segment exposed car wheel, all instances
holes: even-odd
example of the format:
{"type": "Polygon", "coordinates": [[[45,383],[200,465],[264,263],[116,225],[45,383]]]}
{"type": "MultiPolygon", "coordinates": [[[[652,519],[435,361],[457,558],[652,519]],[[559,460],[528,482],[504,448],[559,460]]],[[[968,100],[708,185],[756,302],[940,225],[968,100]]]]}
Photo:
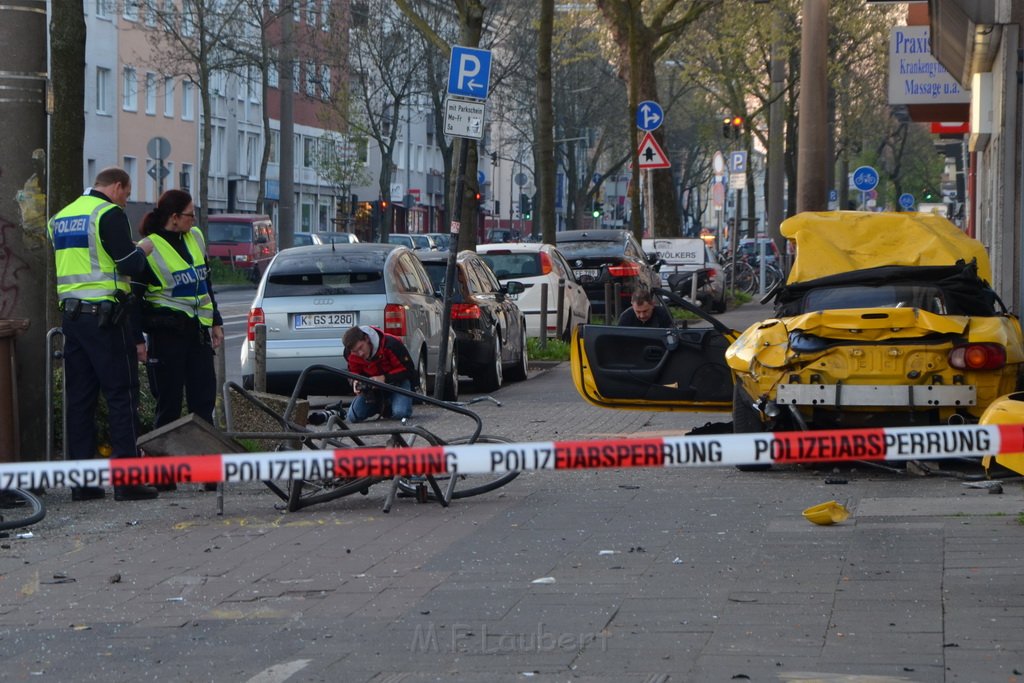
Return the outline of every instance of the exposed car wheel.
{"type": "MultiPolygon", "coordinates": [[[[756,412],[752,409],[753,401],[739,383],[735,382],[732,411],[734,433],[751,433],[764,431],[762,422],[756,412]]],[[[738,470],[746,472],[756,472],[770,470],[771,464],[751,464],[749,465],[736,465],[738,470]]]]}
{"type": "Polygon", "coordinates": [[[451,372],[447,377],[445,384],[442,398],[447,401],[454,402],[458,401],[459,397],[459,383],[458,378],[459,374],[458,365],[458,348],[452,347],[451,372]]]}
{"type": "Polygon", "coordinates": [[[526,331],[524,323],[521,333],[521,348],[519,357],[515,365],[509,369],[508,377],[512,381],[522,381],[527,379],[528,375],[528,367],[529,363],[526,331]]]}
{"type": "Polygon", "coordinates": [[[424,395],[429,395],[429,377],[427,371],[425,354],[421,353],[417,362],[417,374],[419,378],[419,392],[424,395]]]}
{"type": "Polygon", "coordinates": [[[496,390],[502,385],[503,377],[503,369],[501,353],[501,340],[498,329],[495,329],[492,334],[493,340],[492,356],[490,360],[479,373],[474,376],[474,381],[478,389],[485,392],[496,390]]]}
{"type": "Polygon", "coordinates": [[[727,300],[723,290],[721,298],[717,300],[713,299],[712,300],[711,306],[710,310],[714,313],[718,314],[723,313],[727,311],[727,300]]]}

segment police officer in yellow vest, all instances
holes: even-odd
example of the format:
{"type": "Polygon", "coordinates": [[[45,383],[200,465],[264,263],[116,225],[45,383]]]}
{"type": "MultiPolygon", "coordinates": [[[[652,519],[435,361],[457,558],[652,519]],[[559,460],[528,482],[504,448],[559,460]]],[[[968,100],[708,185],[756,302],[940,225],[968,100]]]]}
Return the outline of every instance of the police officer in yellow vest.
{"type": "MultiPolygon", "coordinates": [[[[67,419],[67,454],[70,459],[88,459],[96,457],[96,409],[99,390],[106,399],[113,458],[137,457],[138,382],[137,366],[146,349],[135,346],[128,322],[130,276],[143,272],[151,244],[134,244],[128,219],[123,209],[131,193],[131,178],[122,168],[106,168],[98,174],[90,190],[53,216],[48,225],[49,236],[55,252],[58,300],[63,313],[61,326],[64,338],[64,401],[67,419]]],[[[158,490],[150,486],[114,486],[116,500],[135,500],[155,498],[158,490]]],[[[101,486],[84,485],[71,488],[73,500],[103,498],[104,490],[101,486]]]]}
{"type": "Polygon", "coordinates": [[[183,393],[190,412],[212,424],[216,395],[213,352],[223,344],[223,323],[213,295],[204,237],[195,223],[194,206],[191,196],[183,190],[172,189],[163,193],[154,209],[143,218],[139,233],[155,247],[147,259],[148,269],[133,282],[133,290],[144,299],[141,308],[141,326],[148,338],[146,365],[150,387],[156,399],[155,427],[159,427],[181,417],[183,393]]]}

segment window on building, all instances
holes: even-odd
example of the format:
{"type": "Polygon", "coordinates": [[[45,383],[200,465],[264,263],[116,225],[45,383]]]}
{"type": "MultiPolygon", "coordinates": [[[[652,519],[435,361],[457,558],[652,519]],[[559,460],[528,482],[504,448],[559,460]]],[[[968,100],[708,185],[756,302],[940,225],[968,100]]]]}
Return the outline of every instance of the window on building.
{"type": "Polygon", "coordinates": [[[316,27],[319,23],[319,15],[317,3],[317,0],[307,0],[306,10],[306,23],[311,27],[316,27]]]}
{"type": "Polygon", "coordinates": [[[270,149],[268,160],[268,163],[275,164],[279,163],[280,131],[271,130],[270,133],[270,137],[269,141],[270,149]]]}
{"type": "Polygon", "coordinates": [[[112,18],[113,8],[113,0],[96,0],[95,7],[96,9],[95,14],[97,18],[110,20],[112,18]]]}
{"type": "Polygon", "coordinates": [[[145,78],[146,86],[146,115],[156,115],[157,97],[157,81],[156,74],[152,73],[147,73],[145,78]]]}
{"type": "Polygon", "coordinates": [[[330,66],[322,65],[320,69],[320,97],[324,100],[329,100],[332,94],[331,71],[330,66]]]}
{"type": "Polygon", "coordinates": [[[181,175],[178,181],[181,189],[188,191],[191,195],[192,191],[193,173],[193,164],[183,163],[181,167],[182,168],[181,175]]]}
{"type": "Polygon", "coordinates": [[[369,139],[366,137],[358,137],[351,140],[356,157],[362,164],[367,165],[369,162],[369,139]]]}
{"type": "Polygon", "coordinates": [[[322,0],[321,8],[321,22],[320,26],[321,30],[325,32],[329,30],[331,4],[331,0],[322,0]]]}
{"type": "Polygon", "coordinates": [[[124,0],[122,16],[126,21],[137,21],[139,17],[139,0],[124,0]]]}
{"type": "Polygon", "coordinates": [[[303,232],[312,232],[313,210],[314,208],[312,202],[308,199],[303,199],[301,206],[301,223],[303,232]]]}
{"type": "Polygon", "coordinates": [[[212,126],[210,161],[211,159],[211,172],[221,174],[224,172],[226,149],[226,138],[224,126],[219,125],[212,126]]]}
{"type": "Polygon", "coordinates": [[[314,168],[316,161],[317,143],[317,139],[313,137],[305,136],[303,138],[303,166],[306,168],[314,168]]]}
{"type": "Polygon", "coordinates": [[[137,176],[137,161],[136,157],[124,156],[122,167],[128,175],[132,186],[134,187],[138,187],[137,176]]]}
{"type": "Polygon", "coordinates": [[[191,37],[195,34],[196,20],[191,6],[184,8],[181,19],[181,32],[183,37],[191,37]]]}
{"type": "Polygon", "coordinates": [[[144,21],[147,27],[154,28],[157,22],[156,5],[157,0],[144,0],[144,6],[143,10],[144,14],[144,21]]]}
{"type": "Polygon", "coordinates": [[[166,117],[173,118],[175,109],[174,100],[175,89],[173,77],[164,77],[164,116],[166,117]]]}
{"type": "Polygon", "coordinates": [[[319,71],[315,63],[310,61],[306,63],[306,69],[305,94],[310,97],[316,97],[318,93],[318,81],[319,71]]]}
{"type": "Polygon", "coordinates": [[[111,83],[111,70],[103,67],[97,67],[96,72],[96,113],[105,115],[110,113],[111,83]]]}
{"type": "Polygon", "coordinates": [[[182,119],[190,121],[194,119],[194,84],[188,81],[183,81],[182,86],[182,119]]]}
{"type": "Polygon", "coordinates": [[[123,109],[126,111],[137,111],[138,107],[138,96],[137,75],[134,67],[126,66],[123,71],[122,89],[123,101],[123,109]]]}
{"type": "Polygon", "coordinates": [[[296,94],[300,92],[301,82],[301,70],[299,62],[295,61],[293,64],[293,90],[296,94]]]}
{"type": "Polygon", "coordinates": [[[272,62],[268,67],[267,76],[267,81],[268,87],[275,88],[279,88],[279,71],[276,62],[272,62]]]}
{"type": "Polygon", "coordinates": [[[260,136],[250,132],[246,137],[246,149],[244,169],[250,178],[255,178],[259,176],[259,171],[261,159],[260,136]]]}

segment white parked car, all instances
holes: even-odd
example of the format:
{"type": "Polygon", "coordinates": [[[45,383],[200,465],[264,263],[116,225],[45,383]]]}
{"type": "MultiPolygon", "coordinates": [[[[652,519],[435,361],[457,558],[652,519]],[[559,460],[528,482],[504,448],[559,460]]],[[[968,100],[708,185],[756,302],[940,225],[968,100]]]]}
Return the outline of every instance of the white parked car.
{"type": "Polygon", "coordinates": [[[477,252],[501,282],[516,281],[523,283],[525,291],[518,295],[511,295],[526,317],[528,336],[540,337],[541,321],[541,285],[546,283],[548,287],[547,318],[547,336],[568,341],[576,325],[588,323],[591,315],[591,304],[584,289],[576,279],[571,268],[554,245],[540,243],[498,243],[477,245],[477,252]],[[562,329],[557,328],[557,310],[560,279],[564,279],[565,285],[564,311],[562,329]]]}

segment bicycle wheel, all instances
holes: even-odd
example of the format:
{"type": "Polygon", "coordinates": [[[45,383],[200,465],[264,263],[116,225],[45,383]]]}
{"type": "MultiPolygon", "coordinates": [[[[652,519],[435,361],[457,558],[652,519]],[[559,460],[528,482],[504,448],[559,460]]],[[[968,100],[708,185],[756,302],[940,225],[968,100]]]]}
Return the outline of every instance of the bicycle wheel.
{"type": "MultiPolygon", "coordinates": [[[[476,496],[495,490],[509,483],[519,475],[519,470],[510,472],[487,474],[456,474],[455,487],[452,494],[452,499],[458,499],[476,496]]],[[[422,496],[425,488],[427,500],[436,500],[436,495],[430,486],[424,487],[426,477],[401,477],[398,481],[399,490],[405,495],[422,496]]],[[[513,443],[509,440],[500,437],[485,435],[480,435],[474,443],[513,443]]],[[[440,475],[434,477],[442,491],[450,485],[450,475],[440,475]]],[[[460,438],[449,442],[445,445],[463,445],[469,443],[468,438],[460,438]]]]}
{"type": "Polygon", "coordinates": [[[24,527],[41,521],[45,516],[45,507],[40,499],[31,493],[21,489],[11,489],[0,492],[0,530],[6,530],[24,527]],[[12,516],[11,511],[15,511],[12,516]]]}
{"type": "Polygon", "coordinates": [[[733,289],[749,294],[753,294],[758,288],[758,280],[757,275],[754,270],[748,263],[741,261],[736,261],[735,267],[727,266],[725,271],[726,273],[727,281],[731,282],[733,289]]]}
{"type": "Polygon", "coordinates": [[[288,512],[294,512],[312,505],[333,500],[357,493],[367,494],[369,487],[381,480],[370,477],[366,478],[315,480],[290,480],[286,508],[288,512]]]}

